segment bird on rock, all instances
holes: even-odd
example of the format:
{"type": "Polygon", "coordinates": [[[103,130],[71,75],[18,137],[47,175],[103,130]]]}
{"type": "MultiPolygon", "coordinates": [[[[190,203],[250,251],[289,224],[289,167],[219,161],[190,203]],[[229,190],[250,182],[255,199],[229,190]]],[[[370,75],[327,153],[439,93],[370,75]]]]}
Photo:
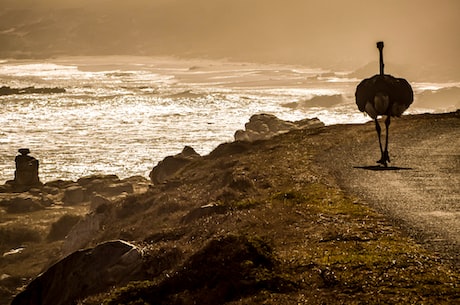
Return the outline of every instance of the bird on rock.
{"type": "Polygon", "coordinates": [[[408,81],[402,78],[397,78],[384,73],[383,52],[384,42],[377,42],[377,46],[380,54],[380,73],[369,78],[362,80],[358,85],[355,93],[356,103],[360,111],[368,114],[373,119],[374,119],[380,147],[381,158],[376,162],[386,167],[390,160],[388,149],[388,133],[391,117],[398,117],[402,115],[405,110],[407,110],[413,101],[413,91],[408,81]],[[381,128],[378,119],[379,116],[386,116],[385,122],[386,130],[386,136],[385,145],[383,149],[381,138],[381,128]]]}

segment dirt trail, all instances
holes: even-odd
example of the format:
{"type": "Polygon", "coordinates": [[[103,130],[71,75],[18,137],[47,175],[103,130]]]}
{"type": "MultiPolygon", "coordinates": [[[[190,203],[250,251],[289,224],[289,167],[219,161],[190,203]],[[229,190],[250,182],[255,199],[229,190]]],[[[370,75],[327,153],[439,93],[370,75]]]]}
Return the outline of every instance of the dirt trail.
{"type": "Polygon", "coordinates": [[[392,161],[388,168],[378,167],[375,162],[380,156],[377,139],[373,123],[357,126],[348,125],[334,127],[327,131],[325,136],[336,142],[321,153],[318,157],[318,163],[340,187],[357,196],[392,218],[396,224],[401,226],[411,235],[430,249],[438,253],[440,257],[460,267],[460,111],[452,114],[408,116],[393,120],[390,129],[390,140],[389,153],[392,161]],[[341,140],[334,139],[339,132],[341,140]]]}

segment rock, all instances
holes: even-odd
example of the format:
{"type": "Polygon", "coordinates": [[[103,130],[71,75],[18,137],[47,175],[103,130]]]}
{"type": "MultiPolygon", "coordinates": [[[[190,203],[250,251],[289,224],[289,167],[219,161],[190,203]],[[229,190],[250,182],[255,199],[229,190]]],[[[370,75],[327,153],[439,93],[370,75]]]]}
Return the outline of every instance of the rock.
{"type": "Polygon", "coordinates": [[[90,295],[102,292],[107,290],[115,284],[119,285],[124,284],[130,281],[142,279],[142,251],[133,245],[123,241],[119,240],[106,242],[90,249],[76,251],[55,264],[35,279],[20,293],[15,297],[11,304],[14,305],[36,304],[45,305],[60,305],[75,304],[80,300],[90,295]]]}
{"type": "Polygon", "coordinates": [[[92,196],[95,194],[101,194],[105,196],[112,197],[117,196],[123,193],[127,193],[130,194],[134,192],[134,188],[131,182],[126,181],[122,181],[115,175],[93,175],[84,177],[77,180],[77,183],[86,189],[86,196],[92,196]]]}
{"type": "Polygon", "coordinates": [[[128,183],[132,185],[134,193],[140,193],[144,192],[148,190],[151,183],[150,179],[145,178],[147,177],[141,176],[132,176],[121,180],[121,182],[126,183],[128,183]]]}
{"type": "Polygon", "coordinates": [[[246,142],[236,141],[238,142],[224,143],[223,143],[217,146],[209,155],[209,157],[214,158],[218,158],[226,156],[230,156],[243,153],[247,153],[251,147],[251,144],[246,142]]]}
{"type": "Polygon", "coordinates": [[[235,141],[248,141],[250,142],[260,140],[265,140],[277,135],[288,132],[295,129],[300,129],[324,126],[324,124],[316,118],[312,119],[307,119],[295,122],[286,121],[282,120],[271,114],[256,114],[251,117],[248,123],[245,124],[245,130],[237,130],[234,135],[235,141]]]}
{"type": "Polygon", "coordinates": [[[92,192],[94,191],[98,191],[98,189],[105,185],[121,182],[117,175],[91,175],[89,176],[84,177],[77,179],[77,183],[92,192]]]}
{"type": "Polygon", "coordinates": [[[50,186],[49,185],[45,185],[42,189],[43,192],[50,195],[55,195],[59,194],[60,190],[59,188],[50,186]]]}
{"type": "Polygon", "coordinates": [[[177,172],[188,164],[197,159],[202,157],[191,147],[185,146],[181,153],[177,154],[174,156],[169,156],[164,159],[158,163],[158,165],[153,168],[149,176],[153,184],[159,184],[164,182],[176,174],[177,172]]]}
{"type": "Polygon", "coordinates": [[[38,197],[30,195],[31,194],[24,193],[5,199],[0,202],[0,206],[5,207],[8,213],[26,213],[41,210],[45,208],[42,204],[42,198],[38,197]]]}
{"type": "Polygon", "coordinates": [[[110,197],[117,196],[123,193],[125,193],[132,194],[134,191],[133,186],[129,183],[113,183],[115,184],[111,184],[104,186],[101,190],[100,188],[99,193],[110,197]]]}
{"type": "Polygon", "coordinates": [[[0,96],[4,95],[23,94],[45,94],[60,93],[64,93],[67,91],[63,88],[57,88],[59,87],[51,88],[36,88],[32,86],[33,87],[17,88],[11,88],[7,86],[3,86],[1,87],[0,88],[0,96]]]}
{"type": "Polygon", "coordinates": [[[305,119],[297,121],[295,121],[296,126],[300,129],[313,128],[323,127],[325,126],[323,122],[322,122],[317,118],[314,118],[310,119],[305,119]]]}
{"type": "Polygon", "coordinates": [[[76,183],[72,181],[58,180],[54,180],[56,181],[51,181],[44,184],[45,190],[44,188],[45,192],[48,188],[63,189],[67,187],[75,184],[76,183]]]}
{"type": "Polygon", "coordinates": [[[79,204],[86,200],[86,195],[85,191],[87,191],[82,187],[78,185],[74,185],[67,187],[64,191],[63,203],[66,205],[74,205],[79,204]]]}
{"type": "Polygon", "coordinates": [[[27,148],[22,148],[17,151],[21,154],[15,157],[15,161],[16,165],[15,175],[13,185],[14,190],[19,192],[26,191],[33,187],[42,186],[41,182],[39,180],[38,171],[39,165],[39,161],[33,157],[28,155],[31,151],[27,148]]]}
{"type": "Polygon", "coordinates": [[[9,193],[13,192],[12,181],[13,180],[11,180],[7,181],[4,185],[0,185],[0,193],[9,193]]]}
{"type": "Polygon", "coordinates": [[[250,141],[249,133],[243,130],[237,130],[234,135],[235,142],[236,141],[250,141]]]}
{"type": "Polygon", "coordinates": [[[90,200],[90,211],[98,213],[96,212],[98,212],[102,210],[104,206],[106,207],[110,205],[111,203],[111,201],[103,196],[99,194],[95,194],[90,200]]]}

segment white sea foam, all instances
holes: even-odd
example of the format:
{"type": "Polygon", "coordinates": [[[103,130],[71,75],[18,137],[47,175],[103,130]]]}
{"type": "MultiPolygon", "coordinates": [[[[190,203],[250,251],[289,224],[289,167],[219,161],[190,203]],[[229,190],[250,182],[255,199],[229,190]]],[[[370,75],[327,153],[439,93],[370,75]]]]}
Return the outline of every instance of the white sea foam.
{"type": "MultiPolygon", "coordinates": [[[[152,167],[166,156],[180,152],[185,145],[193,146],[200,154],[207,154],[220,143],[233,140],[233,132],[244,127],[250,116],[256,113],[272,113],[282,119],[294,121],[300,119],[317,117],[327,124],[364,122],[370,119],[357,110],[354,103],[354,91],[359,81],[341,78],[341,74],[319,69],[273,65],[266,66],[238,63],[168,59],[104,58],[69,58],[46,62],[20,61],[0,61],[0,81],[3,85],[13,87],[63,87],[67,92],[58,94],[31,94],[0,96],[0,183],[14,177],[14,158],[18,148],[28,147],[40,161],[40,175],[42,182],[57,179],[76,179],[82,176],[97,173],[116,174],[122,177],[137,175],[147,176],[152,167]],[[319,95],[328,96],[340,95],[343,102],[327,107],[286,107],[285,104],[302,102],[319,95]],[[325,73],[334,77],[318,77],[325,73]]],[[[434,87],[439,89],[450,84],[414,84],[414,88],[421,91],[434,87]]],[[[421,111],[416,107],[411,107],[410,112],[421,111]]]]}

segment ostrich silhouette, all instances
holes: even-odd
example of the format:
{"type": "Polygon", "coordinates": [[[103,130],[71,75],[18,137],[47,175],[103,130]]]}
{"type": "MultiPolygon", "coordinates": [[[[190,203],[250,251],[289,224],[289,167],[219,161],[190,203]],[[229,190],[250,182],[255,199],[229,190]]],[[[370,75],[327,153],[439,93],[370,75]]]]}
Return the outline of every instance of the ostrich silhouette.
{"type": "Polygon", "coordinates": [[[366,113],[374,120],[378,137],[381,155],[381,159],[376,162],[386,167],[390,159],[388,151],[388,134],[391,117],[399,117],[410,106],[413,101],[413,91],[409,83],[404,78],[396,78],[388,74],[384,74],[383,51],[384,43],[381,41],[376,43],[380,54],[379,62],[380,66],[380,73],[369,78],[362,80],[358,85],[355,93],[356,103],[360,111],[366,113]],[[386,116],[385,122],[386,130],[385,148],[382,147],[381,134],[381,128],[378,119],[379,116],[386,116]]]}

